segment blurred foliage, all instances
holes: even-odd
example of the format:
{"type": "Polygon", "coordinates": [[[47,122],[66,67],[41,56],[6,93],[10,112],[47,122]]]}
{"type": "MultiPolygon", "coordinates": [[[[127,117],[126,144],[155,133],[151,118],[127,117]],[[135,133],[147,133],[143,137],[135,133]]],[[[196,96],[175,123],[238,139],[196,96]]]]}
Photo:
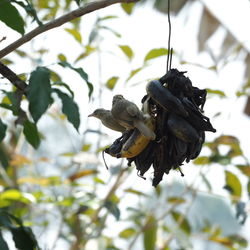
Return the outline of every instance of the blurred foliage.
{"type": "MultiPolygon", "coordinates": [[[[73,250],[89,249],[94,242],[97,249],[192,249],[197,242],[205,249],[215,245],[221,249],[246,249],[248,242],[240,233],[240,227],[247,219],[245,193],[250,197],[250,164],[243,152],[238,138],[231,135],[219,135],[204,145],[206,154],[202,155],[193,162],[197,171],[193,183],[178,184],[171,182],[166,186],[162,185],[149,192],[140,187],[124,186],[133,169],[117,166],[112,166],[108,180],[100,169],[100,162],[97,153],[103,150],[102,146],[96,149],[94,140],[89,143],[82,140],[78,149],[51,156],[44,148],[49,147],[49,134],[40,132],[40,120],[53,118],[58,128],[52,133],[60,135],[55,139],[58,147],[62,146],[61,140],[68,132],[59,134],[59,127],[71,124],[77,132],[81,124],[80,113],[71,84],[66,82],[59,68],[77,73],[86,86],[88,93],[83,93],[83,98],[91,99],[96,87],[90,82],[91,76],[78,64],[102,52],[100,37],[105,30],[118,39],[122,36],[118,30],[112,30],[110,22],[120,17],[112,15],[97,16],[89,34],[81,34],[82,21],[78,18],[70,23],[70,28],[63,29],[80,47],[80,53],[73,61],[69,61],[70,50],[61,51],[53,65],[34,65],[18,77],[29,85],[21,98],[17,89],[9,84],[9,89],[2,88],[1,102],[0,139],[0,249],[8,249],[11,238],[17,249],[43,249],[47,246],[51,249],[58,249],[57,244],[64,244],[65,248],[73,250]],[[219,197],[215,194],[211,179],[207,174],[214,166],[222,171],[222,185],[228,194],[219,197]],[[124,204],[123,199],[134,201],[133,206],[124,204]],[[53,240],[47,235],[53,231],[55,236],[53,240]],[[54,70],[54,65],[58,66],[58,72],[54,70]],[[237,210],[234,215],[230,208],[237,210]],[[121,241],[124,248],[119,247],[121,241]],[[240,165],[236,159],[241,159],[240,165]]],[[[0,21],[22,35],[30,24],[41,25],[89,1],[83,0],[35,0],[14,1],[0,0],[0,21]]],[[[219,55],[213,55],[209,50],[207,42],[223,24],[204,6],[199,24],[198,41],[199,52],[209,51],[214,65],[206,69],[218,72],[228,61],[228,56],[236,56],[240,53],[245,53],[245,83],[237,93],[239,97],[249,95],[250,80],[249,53],[224,26],[226,33],[219,55]]],[[[132,80],[137,74],[142,73],[158,58],[168,54],[167,48],[152,48],[145,55],[141,65],[129,69],[126,82],[132,80]]],[[[15,65],[15,58],[25,58],[34,63],[34,53],[40,58],[51,49],[42,47],[32,53],[19,49],[13,52],[14,57],[0,59],[4,65],[15,65]]],[[[136,57],[136,53],[130,45],[118,43],[114,47],[114,52],[123,56],[130,65],[136,57]]],[[[171,2],[171,12],[177,16],[183,8],[187,8],[195,1],[175,0],[171,2]]],[[[121,80],[116,74],[102,80],[104,89],[112,91],[121,80]]],[[[136,12],[137,4],[128,4],[122,3],[121,8],[128,17],[136,12]]],[[[154,7],[162,12],[167,14],[167,0],[154,0],[154,7]]],[[[228,99],[222,90],[208,89],[208,95],[228,99]]],[[[103,133],[86,127],[86,133],[102,134],[103,133]]],[[[73,130],[69,136],[72,141],[77,140],[73,130]]],[[[192,64],[184,59],[180,63],[192,64]]],[[[5,79],[0,80],[6,84],[5,79]]]]}

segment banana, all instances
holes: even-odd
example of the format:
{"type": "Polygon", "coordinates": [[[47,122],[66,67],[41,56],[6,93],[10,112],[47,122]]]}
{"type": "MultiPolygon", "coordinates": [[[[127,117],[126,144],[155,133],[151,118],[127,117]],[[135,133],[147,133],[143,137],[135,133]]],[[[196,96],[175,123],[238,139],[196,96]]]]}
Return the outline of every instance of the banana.
{"type": "MultiPolygon", "coordinates": [[[[141,134],[137,129],[134,129],[134,130],[131,135],[128,139],[123,145],[121,151],[116,157],[120,158],[132,158],[138,155],[139,154],[146,148],[150,141],[150,139],[141,134]]],[[[154,131],[155,127],[155,123],[153,118],[148,118],[146,122],[147,127],[153,131],[154,131]]]]}
{"type": "Polygon", "coordinates": [[[182,101],[182,102],[184,106],[188,112],[189,113],[188,117],[185,118],[187,122],[188,122],[195,128],[199,131],[201,130],[206,131],[216,132],[216,128],[215,130],[210,122],[209,118],[202,114],[191,101],[187,98],[183,98],[182,101]]]}
{"type": "Polygon", "coordinates": [[[173,135],[174,135],[178,138],[186,142],[195,142],[200,140],[200,137],[196,130],[185,120],[179,116],[174,114],[170,114],[168,120],[167,124],[169,128],[173,135]]]}
{"type": "Polygon", "coordinates": [[[173,112],[183,117],[187,117],[188,113],[179,99],[172,94],[167,88],[162,85],[160,81],[156,80],[152,80],[154,81],[149,82],[146,87],[146,90],[149,96],[158,104],[163,108],[169,112],[173,112]]]}
{"type": "Polygon", "coordinates": [[[177,70],[178,69],[171,69],[171,70],[167,72],[167,74],[160,78],[159,81],[163,84],[168,84],[168,89],[174,96],[179,97],[186,96],[190,96],[190,98],[193,94],[193,89],[191,80],[183,74],[187,72],[186,71],[182,72],[177,70]]]}
{"type": "Polygon", "coordinates": [[[131,135],[133,131],[131,130],[126,130],[121,137],[117,138],[112,144],[112,145],[105,149],[104,148],[104,152],[114,157],[116,157],[121,151],[122,147],[124,143],[131,135]]]}
{"type": "Polygon", "coordinates": [[[147,172],[154,160],[155,154],[154,156],[154,151],[156,143],[155,141],[150,141],[146,148],[139,154],[133,159],[134,162],[138,171],[139,175],[142,176],[147,172]]]}
{"type": "Polygon", "coordinates": [[[193,87],[193,91],[192,89],[193,94],[193,98],[192,98],[198,107],[200,106],[201,111],[203,112],[203,110],[206,100],[207,93],[206,89],[200,89],[196,87],[193,87]]]}
{"type": "Polygon", "coordinates": [[[139,176],[143,177],[152,165],[154,170],[153,185],[156,187],[161,181],[164,174],[168,174],[173,169],[179,169],[184,162],[188,162],[199,155],[205,140],[205,131],[215,132],[216,131],[210,122],[209,118],[203,114],[203,108],[206,101],[206,90],[193,87],[190,79],[184,76],[184,72],[180,72],[176,69],[171,69],[162,77],[158,80],[154,80],[148,83],[146,88],[147,94],[142,100],[143,105],[142,109],[145,119],[145,125],[157,135],[157,140],[151,140],[140,133],[139,129],[134,129],[127,131],[108,148],[104,151],[114,157],[121,158],[127,158],[128,166],[134,161],[139,176]]]}

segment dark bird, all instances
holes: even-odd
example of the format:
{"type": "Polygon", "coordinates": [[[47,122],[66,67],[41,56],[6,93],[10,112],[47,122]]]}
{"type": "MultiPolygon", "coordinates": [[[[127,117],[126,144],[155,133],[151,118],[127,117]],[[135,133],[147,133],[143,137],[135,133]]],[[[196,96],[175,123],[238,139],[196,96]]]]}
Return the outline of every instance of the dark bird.
{"type": "Polygon", "coordinates": [[[111,113],[115,119],[115,120],[119,122],[119,124],[128,129],[132,129],[137,128],[144,136],[153,140],[155,139],[155,134],[150,128],[149,129],[145,123],[145,118],[143,114],[139,109],[134,103],[127,100],[121,95],[115,95],[113,98],[111,113]]]}
{"type": "Polygon", "coordinates": [[[90,117],[94,117],[100,119],[103,125],[106,126],[106,127],[119,132],[123,132],[122,133],[126,131],[126,128],[122,126],[116,121],[112,115],[110,110],[108,110],[100,108],[101,109],[97,109],[91,114],[87,116],[90,117]]]}

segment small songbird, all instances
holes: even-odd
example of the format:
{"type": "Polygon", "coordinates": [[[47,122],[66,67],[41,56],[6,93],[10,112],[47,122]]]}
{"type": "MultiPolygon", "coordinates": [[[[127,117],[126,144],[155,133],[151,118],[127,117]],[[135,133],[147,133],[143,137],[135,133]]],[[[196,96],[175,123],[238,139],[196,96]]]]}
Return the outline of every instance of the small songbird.
{"type": "Polygon", "coordinates": [[[116,121],[112,115],[110,110],[108,110],[100,108],[101,109],[97,109],[91,114],[87,116],[90,117],[94,117],[100,119],[103,125],[111,129],[122,133],[126,131],[126,128],[121,125],[116,121]]]}
{"type": "Polygon", "coordinates": [[[115,120],[119,122],[119,124],[128,129],[132,129],[137,128],[144,136],[153,140],[155,139],[155,134],[150,128],[149,129],[145,123],[145,119],[143,114],[139,109],[134,103],[127,100],[121,95],[115,95],[113,98],[111,113],[115,119],[115,120]]]}

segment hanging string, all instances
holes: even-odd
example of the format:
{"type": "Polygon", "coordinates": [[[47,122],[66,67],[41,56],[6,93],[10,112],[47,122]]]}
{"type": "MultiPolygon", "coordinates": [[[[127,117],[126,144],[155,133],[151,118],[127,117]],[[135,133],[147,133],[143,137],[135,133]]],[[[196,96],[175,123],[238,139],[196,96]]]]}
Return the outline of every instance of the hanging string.
{"type": "Polygon", "coordinates": [[[166,72],[168,72],[171,68],[172,61],[172,57],[173,49],[171,47],[171,27],[170,12],[170,0],[168,0],[168,7],[167,11],[168,19],[169,30],[168,43],[168,49],[167,64],[166,72]]]}

